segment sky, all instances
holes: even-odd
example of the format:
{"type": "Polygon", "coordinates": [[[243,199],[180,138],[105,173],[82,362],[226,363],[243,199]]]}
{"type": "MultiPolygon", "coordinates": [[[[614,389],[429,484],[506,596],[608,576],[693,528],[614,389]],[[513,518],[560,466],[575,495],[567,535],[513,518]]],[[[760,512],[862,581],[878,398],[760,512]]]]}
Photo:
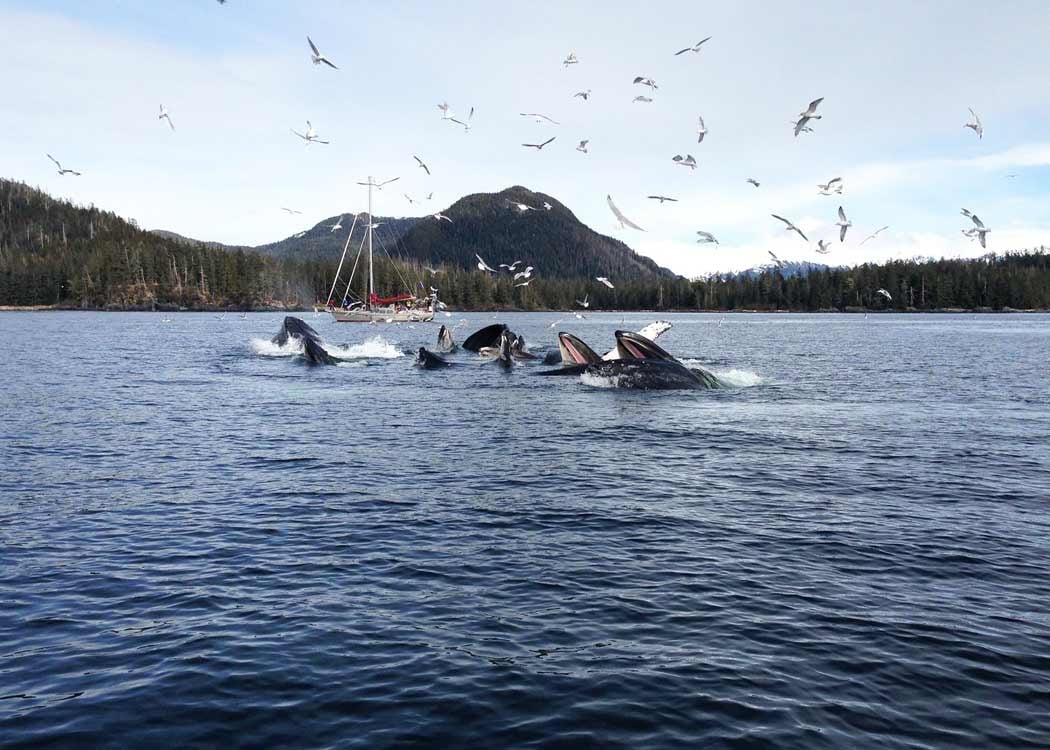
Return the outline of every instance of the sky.
{"type": "Polygon", "coordinates": [[[464,195],[520,185],[556,197],[585,223],[688,277],[763,265],[772,249],[781,259],[847,265],[893,258],[970,256],[1050,245],[1050,60],[1045,53],[1050,10],[1047,0],[1006,0],[995,5],[967,0],[883,0],[878,3],[806,2],[592,2],[530,3],[316,0],[305,4],[274,0],[0,0],[0,66],[5,72],[0,104],[0,175],[137,220],[141,226],[232,244],[259,245],[289,236],[328,217],[366,209],[366,192],[354,183],[369,176],[401,179],[376,195],[378,215],[423,215],[444,209],[464,195]],[[990,229],[987,252],[963,235],[962,206],[976,212],[990,229]],[[816,97],[824,97],[813,131],[794,138],[792,120],[816,97]],[[476,108],[470,132],[443,120],[436,105],[445,101],[458,118],[476,108]],[[330,145],[305,145],[290,132],[308,121],[330,145]],[[606,205],[606,194],[645,232],[620,228],[606,205]],[[816,185],[838,175],[845,183],[842,196],[820,197],[816,185]],[[340,69],[311,64],[307,34],[340,69]],[[835,224],[839,204],[854,224],[841,244],[835,224]],[[965,127],[971,106],[985,123],[983,140],[965,127]],[[49,152],[83,177],[59,176],[45,156],[49,152]],[[772,212],[794,220],[811,242],[785,231],[772,212]],[[538,124],[520,112],[543,112],[560,124],[538,124]],[[162,102],[172,115],[175,133],[156,117],[162,102]],[[674,164],[675,154],[695,156],[695,171],[674,164]],[[698,229],[715,234],[718,246],[696,243],[698,229]],[[631,83],[638,75],[656,79],[655,92],[631,83]],[[674,52],[710,36],[699,54],[674,52]],[[816,239],[834,242],[830,255],[816,254],[816,239]],[[709,133],[697,143],[697,115],[703,115],[709,133]],[[557,136],[542,152],[521,146],[557,136]],[[414,154],[430,165],[431,177],[415,166],[414,154]],[[677,203],[651,201],[653,193],[678,198],[677,203]],[[860,240],[886,224],[890,228],[862,245],[860,240]],[[571,51],[580,64],[561,65],[571,51]],[[631,101],[652,92],[651,104],[631,101]],[[588,138],[589,154],[574,148],[588,138]]]}

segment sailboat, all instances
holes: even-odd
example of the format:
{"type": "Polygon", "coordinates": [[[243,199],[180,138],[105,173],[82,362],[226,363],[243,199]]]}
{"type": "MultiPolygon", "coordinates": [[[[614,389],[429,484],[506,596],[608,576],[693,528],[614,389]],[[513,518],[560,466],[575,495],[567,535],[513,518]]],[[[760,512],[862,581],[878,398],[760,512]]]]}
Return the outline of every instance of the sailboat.
{"type": "Polygon", "coordinates": [[[427,322],[433,320],[435,307],[438,303],[435,295],[420,297],[407,290],[403,293],[381,298],[375,288],[373,268],[373,231],[378,226],[374,220],[372,190],[384,183],[376,183],[370,175],[367,181],[356,183],[368,187],[368,221],[365,237],[356,257],[340,306],[334,302],[336,290],[347,254],[353,232],[359,217],[355,215],[326,303],[323,307],[315,306],[315,311],[326,310],[331,314],[336,322],[356,322],[367,323],[390,322],[427,322]],[[357,299],[351,289],[365,243],[367,246],[367,270],[368,276],[366,299],[357,299]]]}

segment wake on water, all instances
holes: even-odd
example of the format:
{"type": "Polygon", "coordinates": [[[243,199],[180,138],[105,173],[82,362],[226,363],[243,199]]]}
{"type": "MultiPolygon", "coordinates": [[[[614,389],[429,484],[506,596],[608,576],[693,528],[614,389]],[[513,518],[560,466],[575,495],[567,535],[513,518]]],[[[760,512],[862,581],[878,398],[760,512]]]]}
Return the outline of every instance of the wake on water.
{"type": "MultiPolygon", "coordinates": [[[[395,345],[380,336],[376,336],[362,343],[342,346],[323,342],[324,348],[333,356],[340,359],[392,359],[405,356],[403,352],[395,345]]],[[[284,345],[279,345],[268,339],[255,338],[250,341],[250,345],[254,353],[261,356],[276,357],[284,357],[297,356],[303,354],[303,345],[301,339],[290,336],[284,345]]]]}
{"type": "MultiPolygon", "coordinates": [[[[706,368],[724,384],[734,389],[753,387],[764,383],[765,379],[755,372],[739,369],[717,370],[706,368]]],[[[609,389],[619,387],[619,375],[605,376],[590,373],[583,373],[580,377],[580,382],[589,387],[609,389]]],[[[701,363],[695,360],[682,360],[687,367],[701,367],[701,363]]]]}

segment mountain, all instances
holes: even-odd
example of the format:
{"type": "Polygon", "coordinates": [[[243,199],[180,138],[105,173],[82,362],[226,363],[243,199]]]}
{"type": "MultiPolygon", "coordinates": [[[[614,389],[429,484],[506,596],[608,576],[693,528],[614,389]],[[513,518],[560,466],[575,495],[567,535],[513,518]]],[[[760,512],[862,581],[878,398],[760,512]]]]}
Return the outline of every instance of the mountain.
{"type": "Polygon", "coordinates": [[[251,246],[237,246],[211,241],[204,241],[186,237],[177,233],[165,230],[150,230],[151,234],[186,245],[229,251],[238,251],[251,250],[251,246]]]}
{"type": "MultiPolygon", "coordinates": [[[[780,275],[786,278],[800,277],[804,278],[815,272],[826,271],[840,267],[834,267],[824,264],[805,261],[783,261],[779,269],[780,275]]],[[[731,279],[737,277],[749,277],[753,278],[769,273],[776,268],[775,264],[771,263],[762,266],[754,267],[739,272],[716,275],[726,279],[731,279]]]]}
{"type": "Polygon", "coordinates": [[[634,251],[621,241],[599,234],[580,222],[570,210],[551,196],[519,186],[515,186],[496,193],[479,193],[463,197],[443,212],[452,222],[427,218],[416,223],[400,240],[405,256],[427,264],[469,268],[477,267],[476,253],[492,267],[520,260],[525,264],[534,266],[538,275],[559,278],[592,278],[599,275],[617,279],[637,279],[676,278],[675,274],[634,251]],[[530,210],[520,210],[515,204],[529,205],[530,210]]]}
{"type": "MultiPolygon", "coordinates": [[[[339,260],[347,240],[347,234],[354,225],[349,247],[356,252],[365,236],[368,219],[368,213],[358,214],[355,227],[353,213],[326,218],[305,232],[254,248],[258,253],[284,259],[305,260],[339,260]],[[342,223],[342,230],[333,232],[331,228],[338,221],[342,223]]],[[[374,233],[374,252],[382,252],[381,243],[392,254],[397,243],[405,233],[423,219],[416,217],[378,217],[374,218],[378,229],[374,233]]]]}

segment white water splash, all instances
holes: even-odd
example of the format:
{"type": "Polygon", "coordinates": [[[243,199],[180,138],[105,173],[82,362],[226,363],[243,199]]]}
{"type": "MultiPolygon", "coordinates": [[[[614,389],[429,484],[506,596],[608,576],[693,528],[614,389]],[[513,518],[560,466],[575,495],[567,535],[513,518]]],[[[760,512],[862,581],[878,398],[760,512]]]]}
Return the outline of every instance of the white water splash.
{"type": "Polygon", "coordinates": [[[303,353],[303,348],[302,341],[296,337],[289,337],[284,345],[279,345],[268,339],[253,338],[250,342],[250,346],[255,353],[262,356],[275,357],[285,357],[299,355],[303,353]]]}
{"type": "Polygon", "coordinates": [[[379,336],[375,336],[362,343],[342,346],[325,343],[325,348],[332,356],[342,359],[361,359],[366,358],[389,359],[399,358],[405,356],[404,352],[396,345],[379,336]]]}
{"type": "Polygon", "coordinates": [[[580,375],[580,383],[591,387],[608,389],[617,388],[619,384],[619,380],[617,376],[603,376],[585,372],[580,375]]]}
{"type": "Polygon", "coordinates": [[[731,387],[740,388],[745,388],[760,385],[766,382],[762,376],[752,371],[740,369],[731,369],[727,370],[713,370],[711,371],[717,378],[731,387]]]}

